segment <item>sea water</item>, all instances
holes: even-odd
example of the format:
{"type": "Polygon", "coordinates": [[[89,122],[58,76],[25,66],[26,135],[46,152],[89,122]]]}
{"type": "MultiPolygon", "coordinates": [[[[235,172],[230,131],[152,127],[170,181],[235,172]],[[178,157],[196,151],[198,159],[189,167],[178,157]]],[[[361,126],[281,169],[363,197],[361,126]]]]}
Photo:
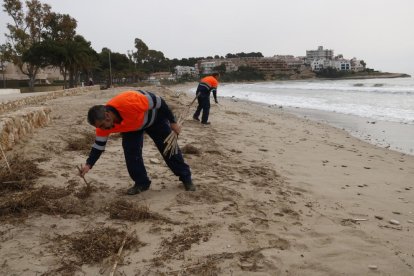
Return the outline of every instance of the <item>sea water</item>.
{"type": "Polygon", "coordinates": [[[414,78],[395,78],[393,79],[366,79],[344,80],[314,80],[292,81],[275,81],[271,82],[220,84],[218,91],[218,96],[251,101],[266,104],[270,106],[282,107],[298,115],[316,120],[320,120],[345,130],[357,137],[374,144],[414,155],[414,78]]]}

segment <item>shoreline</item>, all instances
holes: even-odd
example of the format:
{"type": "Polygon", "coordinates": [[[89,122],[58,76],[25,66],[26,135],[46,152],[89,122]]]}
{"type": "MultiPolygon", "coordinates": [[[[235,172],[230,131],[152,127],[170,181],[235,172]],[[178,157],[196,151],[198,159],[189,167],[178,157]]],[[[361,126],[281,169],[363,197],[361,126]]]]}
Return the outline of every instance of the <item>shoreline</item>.
{"type": "Polygon", "coordinates": [[[409,74],[403,73],[379,73],[377,74],[370,75],[352,76],[352,75],[348,77],[328,78],[317,78],[315,79],[326,80],[338,80],[357,79],[378,79],[385,78],[383,79],[402,78],[409,78],[413,77],[409,74]]]}
{"type": "Polygon", "coordinates": [[[351,135],[361,140],[382,148],[389,149],[414,156],[414,125],[412,124],[370,119],[366,117],[362,117],[355,115],[333,112],[300,108],[284,107],[288,112],[304,118],[309,118],[317,122],[322,122],[335,127],[346,131],[351,135]],[[405,134],[402,137],[401,133],[405,134]]]}
{"type": "Polygon", "coordinates": [[[331,81],[340,80],[351,80],[380,79],[384,79],[407,78],[412,78],[412,75],[404,73],[379,73],[377,74],[369,75],[351,76],[353,75],[348,76],[332,78],[318,77],[314,76],[312,77],[308,77],[304,78],[296,76],[295,78],[283,78],[269,79],[258,81],[247,81],[233,82],[235,81],[227,82],[222,82],[222,84],[243,83],[269,82],[282,81],[296,81],[325,80],[333,80],[331,81]]]}
{"type": "MultiPolygon", "coordinates": [[[[282,109],[298,117],[307,119],[308,118],[316,122],[321,122],[339,129],[344,130],[351,135],[360,140],[381,148],[388,149],[414,156],[414,124],[403,123],[373,119],[350,114],[346,114],[335,112],[302,108],[288,107],[282,106],[282,109]],[[404,132],[404,136],[399,135],[404,132]]],[[[270,105],[264,103],[228,97],[219,97],[220,98],[240,102],[256,104],[263,107],[280,108],[280,106],[270,105]]],[[[193,92],[188,92],[188,89],[198,85],[196,84],[181,85],[177,88],[191,97],[193,92]]]]}
{"type": "Polygon", "coordinates": [[[345,131],[360,141],[368,143],[376,147],[388,150],[392,150],[398,152],[414,156],[414,125],[405,123],[377,120],[350,114],[345,114],[334,112],[310,109],[270,105],[258,102],[239,99],[233,99],[229,97],[221,97],[224,99],[247,104],[251,104],[266,108],[279,109],[299,118],[312,120],[313,122],[320,123],[345,131]],[[403,137],[399,134],[404,133],[403,137]]]}
{"type": "MultiPolygon", "coordinates": [[[[234,98],[235,100],[256,103],[265,106],[272,106],[276,108],[281,108],[297,116],[305,118],[310,118],[318,122],[322,122],[346,131],[351,135],[361,140],[372,144],[379,147],[395,150],[407,154],[414,155],[414,122],[397,122],[389,120],[381,120],[381,119],[365,117],[361,115],[352,114],[308,108],[280,105],[272,103],[272,105],[257,101],[250,101],[247,99],[242,99],[234,98]]],[[[232,99],[232,93],[227,93],[225,97],[232,99]]],[[[372,86],[369,84],[368,82],[367,86],[372,86]]]]}

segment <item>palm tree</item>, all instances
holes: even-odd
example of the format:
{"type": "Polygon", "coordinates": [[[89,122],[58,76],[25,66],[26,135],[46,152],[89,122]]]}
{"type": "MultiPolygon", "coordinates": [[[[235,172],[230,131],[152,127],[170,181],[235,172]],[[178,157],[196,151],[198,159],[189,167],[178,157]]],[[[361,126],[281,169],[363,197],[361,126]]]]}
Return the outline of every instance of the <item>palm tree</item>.
{"type": "Polygon", "coordinates": [[[96,52],[92,49],[89,42],[85,40],[82,36],[76,35],[73,40],[65,41],[63,45],[64,53],[61,62],[64,76],[65,80],[65,88],[66,86],[66,75],[69,74],[69,88],[73,88],[78,81],[78,72],[83,71],[89,74],[93,68],[96,68],[98,63],[97,56],[96,52]]]}

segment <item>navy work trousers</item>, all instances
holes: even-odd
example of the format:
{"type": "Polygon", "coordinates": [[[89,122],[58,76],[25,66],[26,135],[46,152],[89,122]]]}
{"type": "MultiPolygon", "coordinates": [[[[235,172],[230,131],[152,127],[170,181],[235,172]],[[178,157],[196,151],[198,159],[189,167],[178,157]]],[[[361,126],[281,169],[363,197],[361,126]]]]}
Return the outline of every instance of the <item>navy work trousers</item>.
{"type": "Polygon", "coordinates": [[[195,113],[194,113],[193,117],[198,118],[202,110],[202,113],[203,111],[201,121],[202,123],[206,123],[208,120],[210,108],[210,96],[209,94],[207,95],[202,95],[198,96],[197,101],[198,99],[198,106],[195,113]]]}
{"type": "Polygon", "coordinates": [[[178,153],[169,157],[165,157],[163,153],[165,146],[164,141],[171,132],[171,127],[166,119],[157,119],[153,125],[143,130],[122,133],[122,144],[127,167],[130,177],[135,181],[135,185],[137,185],[145,190],[149,188],[151,182],[147,174],[142,155],[143,142],[144,136],[144,131],[149,135],[156,145],[159,151],[162,155],[166,163],[171,170],[183,183],[187,183],[191,181],[191,172],[189,166],[185,163],[180,149],[179,148],[178,153]]]}

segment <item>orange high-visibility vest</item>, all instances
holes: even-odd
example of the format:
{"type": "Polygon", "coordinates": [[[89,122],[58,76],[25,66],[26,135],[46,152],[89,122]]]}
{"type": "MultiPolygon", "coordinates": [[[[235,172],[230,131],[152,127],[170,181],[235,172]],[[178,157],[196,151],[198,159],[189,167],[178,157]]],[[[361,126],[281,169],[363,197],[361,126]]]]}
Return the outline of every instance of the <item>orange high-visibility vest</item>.
{"type": "Polygon", "coordinates": [[[126,91],[109,100],[106,105],[115,108],[119,113],[122,119],[121,124],[115,124],[113,129],[105,130],[96,128],[96,137],[106,137],[112,133],[136,131],[141,129],[145,126],[152,124],[156,116],[149,110],[158,109],[161,105],[161,99],[157,96],[151,97],[151,95],[144,91],[126,91]]]}
{"type": "Polygon", "coordinates": [[[203,83],[207,84],[210,88],[216,88],[218,87],[218,83],[217,79],[212,76],[207,76],[203,78],[202,78],[200,82],[203,83]]]}

